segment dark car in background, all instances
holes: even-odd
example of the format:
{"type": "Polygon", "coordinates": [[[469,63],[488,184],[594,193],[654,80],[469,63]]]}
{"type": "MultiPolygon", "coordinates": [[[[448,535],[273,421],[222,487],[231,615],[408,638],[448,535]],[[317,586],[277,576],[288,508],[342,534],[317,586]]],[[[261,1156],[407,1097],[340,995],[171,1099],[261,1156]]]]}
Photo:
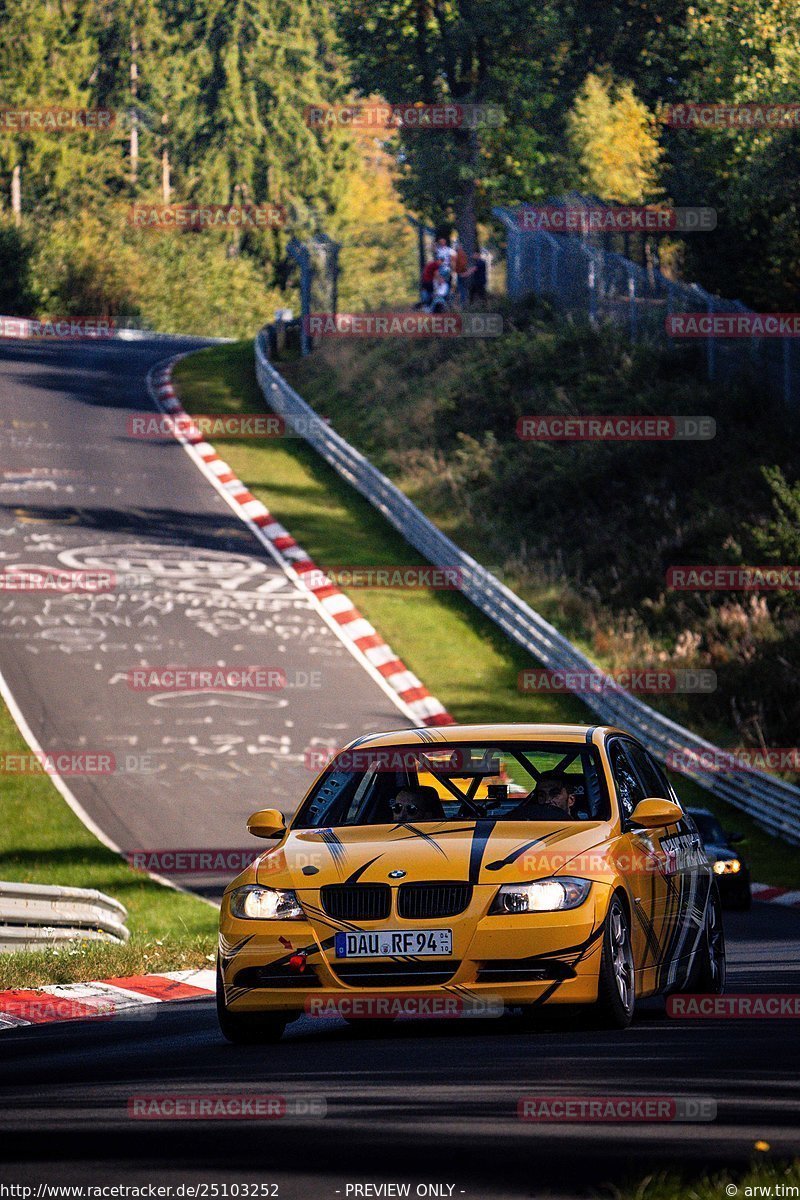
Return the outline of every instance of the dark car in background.
{"type": "Polygon", "coordinates": [[[724,830],[717,817],[707,809],[691,808],[687,810],[699,833],[708,859],[716,878],[723,906],[746,911],[751,907],[751,876],[748,863],[734,847],[744,841],[744,835],[724,830]]]}

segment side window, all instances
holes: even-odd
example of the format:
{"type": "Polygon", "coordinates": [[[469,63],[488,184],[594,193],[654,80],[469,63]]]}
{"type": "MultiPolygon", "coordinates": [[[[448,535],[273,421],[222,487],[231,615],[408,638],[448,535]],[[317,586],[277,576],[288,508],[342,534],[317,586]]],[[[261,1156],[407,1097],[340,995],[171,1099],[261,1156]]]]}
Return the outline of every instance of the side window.
{"type": "Polygon", "coordinates": [[[656,776],[661,782],[662,790],[654,794],[668,799],[677,804],[682,808],[683,807],[674,789],[669,782],[664,771],[649,753],[647,757],[656,776]]]}
{"type": "Polygon", "coordinates": [[[610,745],[609,756],[618,798],[623,815],[629,818],[638,801],[645,798],[645,794],[627,757],[625,749],[620,741],[615,741],[610,745]]]}
{"type": "Polygon", "coordinates": [[[672,798],[667,782],[660,770],[649,754],[642,748],[637,745],[626,743],[626,752],[644,787],[646,797],[656,797],[671,800],[672,798]]]}

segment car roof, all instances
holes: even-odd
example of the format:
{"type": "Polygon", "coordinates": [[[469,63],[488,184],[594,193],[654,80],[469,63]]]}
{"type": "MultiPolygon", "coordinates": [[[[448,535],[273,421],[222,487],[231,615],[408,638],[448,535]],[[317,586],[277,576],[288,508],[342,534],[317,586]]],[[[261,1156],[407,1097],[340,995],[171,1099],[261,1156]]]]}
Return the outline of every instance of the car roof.
{"type": "Polygon", "coordinates": [[[420,743],[432,745],[440,744],[449,745],[477,741],[499,741],[542,742],[563,741],[579,743],[591,740],[591,735],[597,731],[604,733],[622,733],[626,732],[610,726],[563,724],[506,724],[453,725],[410,729],[402,729],[362,736],[350,743],[348,748],[359,746],[387,747],[420,743]]]}

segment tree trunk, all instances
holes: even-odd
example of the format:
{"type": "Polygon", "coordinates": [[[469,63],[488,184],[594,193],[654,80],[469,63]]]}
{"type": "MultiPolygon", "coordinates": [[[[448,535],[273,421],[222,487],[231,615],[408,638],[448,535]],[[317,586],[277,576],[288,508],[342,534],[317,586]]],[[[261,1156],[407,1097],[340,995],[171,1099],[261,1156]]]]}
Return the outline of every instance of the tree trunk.
{"type": "Polygon", "coordinates": [[[168,117],[165,112],[162,116],[162,148],[161,155],[162,177],[162,197],[164,205],[169,205],[171,192],[171,174],[167,131],[168,117]]]}
{"type": "Polygon", "coordinates": [[[131,41],[130,92],[131,100],[130,157],[130,178],[132,186],[136,187],[138,180],[139,146],[138,119],[137,103],[138,99],[138,65],[137,61],[138,45],[136,37],[132,34],[131,41]]]}
{"type": "Polygon", "coordinates": [[[14,223],[17,227],[21,225],[22,221],[21,186],[21,165],[16,165],[13,169],[11,183],[11,205],[14,223]]]}
{"type": "Polygon", "coordinates": [[[476,179],[479,166],[479,145],[477,129],[465,130],[464,157],[468,166],[466,176],[462,181],[455,204],[455,220],[458,237],[468,257],[478,250],[476,179]]]}

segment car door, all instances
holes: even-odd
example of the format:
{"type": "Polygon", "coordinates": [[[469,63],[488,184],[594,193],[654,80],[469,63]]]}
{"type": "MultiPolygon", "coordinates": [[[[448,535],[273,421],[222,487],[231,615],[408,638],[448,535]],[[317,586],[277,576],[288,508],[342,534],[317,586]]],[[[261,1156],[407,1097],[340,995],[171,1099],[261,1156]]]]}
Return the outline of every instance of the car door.
{"type": "MultiPolygon", "coordinates": [[[[707,898],[709,874],[702,864],[705,858],[700,837],[692,821],[684,814],[678,822],[663,829],[650,831],[658,871],[663,872],[662,944],[662,960],[657,976],[658,989],[674,987],[684,976],[701,931],[707,898]]],[[[667,799],[680,806],[680,801],[654,757],[639,744],[631,742],[626,747],[626,751],[647,795],[667,799]]]]}
{"type": "Polygon", "coordinates": [[[661,830],[650,830],[632,825],[631,817],[636,805],[650,794],[635,764],[635,744],[626,738],[614,737],[607,743],[607,751],[622,818],[622,833],[617,850],[618,865],[627,880],[632,911],[632,939],[638,994],[644,995],[657,989],[667,938],[667,913],[672,909],[674,885],[663,869],[664,855],[661,849],[661,830]]]}

